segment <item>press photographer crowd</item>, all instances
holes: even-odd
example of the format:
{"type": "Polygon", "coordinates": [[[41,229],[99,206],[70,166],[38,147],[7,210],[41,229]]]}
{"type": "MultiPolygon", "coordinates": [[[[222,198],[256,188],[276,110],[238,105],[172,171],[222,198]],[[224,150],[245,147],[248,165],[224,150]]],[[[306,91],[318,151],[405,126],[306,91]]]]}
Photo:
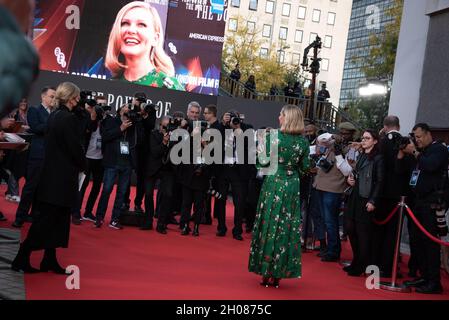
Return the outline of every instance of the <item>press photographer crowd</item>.
{"type": "MultiPolygon", "coordinates": [[[[216,105],[201,106],[193,101],[186,107],[186,116],[181,112],[162,117],[156,126],[157,106],[148,103],[144,93],[136,93],[132,101],[115,111],[107,105],[105,97],[88,91],[80,91],[74,84],[65,82],[56,87],[43,87],[40,106],[29,106],[24,98],[15,112],[1,121],[0,140],[13,141],[20,147],[1,151],[1,178],[8,186],[5,199],[18,204],[13,228],[21,228],[26,222],[34,222],[11,267],[15,270],[33,273],[39,271],[31,266],[29,260],[32,250],[46,249],[41,268],[64,274],[66,270],[57,263],[55,248],[68,246],[70,224],[92,223],[94,227],[101,228],[107,215],[110,195],[115,197],[108,226],[119,231],[123,224],[138,225],[143,230],[154,230],[167,235],[167,224],[179,225],[181,235],[200,236],[200,224],[210,225],[217,219],[217,237],[227,236],[226,204],[230,190],[234,205],[233,238],[242,242],[243,225],[247,233],[252,233],[264,176],[259,173],[260,167],[247,160],[236,162],[236,137],[252,127],[237,110],[226,111],[220,119],[216,105]],[[194,135],[195,122],[203,133],[216,128],[223,136],[223,151],[227,142],[233,145],[234,157],[215,164],[195,163],[192,151],[189,164],[174,164],[169,153],[178,142],[170,138],[172,131],[182,128],[194,135]],[[225,129],[234,129],[234,141],[226,141],[225,129]],[[130,188],[133,183],[136,189],[135,198],[130,200],[130,188]],[[25,182],[20,193],[19,182],[24,176],[25,182]]],[[[342,122],[336,133],[326,132],[311,123],[305,125],[303,136],[309,143],[309,167],[301,178],[302,237],[305,249],[317,249],[322,262],[339,262],[341,252],[341,242],[349,238],[353,255],[352,263],[342,269],[350,276],[362,276],[369,265],[379,266],[382,277],[391,277],[398,215],[390,215],[402,196],[407,196],[407,203],[423,227],[436,238],[448,235],[445,216],[448,200],[448,149],[441,141],[434,141],[430,127],[423,123],[416,124],[410,136],[404,137],[399,133],[399,118],[388,115],[384,120],[384,128],[379,132],[368,129],[361,131],[361,138],[357,140],[357,131],[352,123],[342,122]],[[315,248],[315,241],[319,241],[319,247],[315,248]]],[[[410,254],[408,275],[415,278],[405,283],[422,293],[441,293],[440,264],[449,273],[447,248],[430,239],[408,218],[410,254]]],[[[245,143],[246,155],[251,143],[245,143]]],[[[210,141],[202,141],[202,149],[210,141]]]]}

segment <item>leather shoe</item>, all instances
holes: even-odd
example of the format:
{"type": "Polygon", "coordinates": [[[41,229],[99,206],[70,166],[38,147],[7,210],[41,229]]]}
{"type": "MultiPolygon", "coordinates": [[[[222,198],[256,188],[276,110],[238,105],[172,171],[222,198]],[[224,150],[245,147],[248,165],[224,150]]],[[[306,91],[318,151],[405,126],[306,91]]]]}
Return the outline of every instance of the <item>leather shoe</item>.
{"type": "Polygon", "coordinates": [[[167,234],[167,232],[166,228],[158,226],[157,225],[156,230],[157,232],[163,234],[167,234]]]}
{"type": "Polygon", "coordinates": [[[409,287],[417,287],[421,286],[426,283],[426,280],[422,278],[415,278],[415,279],[407,281],[404,282],[403,285],[409,287]]]}
{"type": "Polygon", "coordinates": [[[233,238],[240,241],[243,241],[243,237],[240,235],[233,235],[233,238]]]}
{"type": "Polygon", "coordinates": [[[415,291],[418,293],[429,294],[441,294],[443,291],[443,289],[440,283],[434,283],[428,282],[424,284],[418,287],[417,287],[415,291]]]}

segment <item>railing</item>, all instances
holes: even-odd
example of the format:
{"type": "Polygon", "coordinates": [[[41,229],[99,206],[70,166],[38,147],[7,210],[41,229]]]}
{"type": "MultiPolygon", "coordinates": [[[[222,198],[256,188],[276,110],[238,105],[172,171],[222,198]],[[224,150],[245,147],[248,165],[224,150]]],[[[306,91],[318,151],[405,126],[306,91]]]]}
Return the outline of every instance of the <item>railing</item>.
{"type": "Polygon", "coordinates": [[[232,79],[226,74],[222,72],[220,82],[220,89],[228,94],[229,96],[254,100],[263,101],[269,101],[297,105],[302,109],[305,119],[309,121],[313,121],[318,127],[331,131],[336,131],[340,122],[350,122],[358,129],[362,129],[356,122],[351,119],[349,115],[333,105],[329,102],[321,101],[316,101],[315,106],[312,105],[312,101],[310,98],[290,97],[292,96],[261,94],[245,88],[244,84],[233,79],[232,79]]]}

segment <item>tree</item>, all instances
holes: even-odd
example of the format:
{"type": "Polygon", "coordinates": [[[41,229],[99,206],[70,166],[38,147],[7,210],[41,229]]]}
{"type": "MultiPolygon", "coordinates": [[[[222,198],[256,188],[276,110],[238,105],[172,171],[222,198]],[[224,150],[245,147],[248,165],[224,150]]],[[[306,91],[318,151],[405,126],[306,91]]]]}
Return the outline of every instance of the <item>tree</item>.
{"type": "Polygon", "coordinates": [[[394,20],[386,26],[384,32],[380,34],[373,34],[370,38],[370,44],[372,47],[369,55],[364,60],[362,70],[367,78],[372,78],[392,81],[394,71],[397,49],[402,16],[403,6],[403,0],[395,0],[394,4],[385,13],[394,20]]]}
{"type": "Polygon", "coordinates": [[[250,18],[246,19],[241,16],[237,16],[237,30],[228,34],[225,40],[222,58],[222,62],[223,70],[228,73],[232,70],[238,62],[242,76],[241,81],[245,82],[249,75],[254,75],[256,80],[256,87],[258,92],[268,93],[273,83],[279,87],[284,84],[284,79],[288,69],[286,65],[278,61],[278,52],[276,48],[287,48],[284,44],[272,44],[265,57],[259,56],[260,49],[266,41],[259,37],[263,30],[258,29],[250,30],[247,23],[250,18]]]}

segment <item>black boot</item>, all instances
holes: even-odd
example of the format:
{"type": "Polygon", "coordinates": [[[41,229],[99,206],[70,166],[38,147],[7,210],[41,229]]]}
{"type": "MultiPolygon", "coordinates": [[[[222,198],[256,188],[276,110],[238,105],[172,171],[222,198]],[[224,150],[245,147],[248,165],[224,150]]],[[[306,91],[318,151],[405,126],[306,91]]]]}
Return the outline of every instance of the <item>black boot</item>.
{"type": "Polygon", "coordinates": [[[195,224],[194,229],[192,235],[195,236],[199,236],[199,224],[195,224]]]}
{"type": "Polygon", "coordinates": [[[25,273],[36,273],[41,272],[37,269],[32,267],[30,263],[30,259],[31,251],[24,241],[20,246],[18,253],[11,265],[11,269],[18,272],[22,271],[25,273]]]}
{"type": "Polygon", "coordinates": [[[41,261],[40,268],[41,271],[44,272],[52,271],[57,274],[68,275],[72,274],[70,273],[72,272],[67,272],[64,268],[60,266],[57,260],[56,255],[56,249],[52,248],[54,249],[45,249],[43,260],[41,261]]]}

